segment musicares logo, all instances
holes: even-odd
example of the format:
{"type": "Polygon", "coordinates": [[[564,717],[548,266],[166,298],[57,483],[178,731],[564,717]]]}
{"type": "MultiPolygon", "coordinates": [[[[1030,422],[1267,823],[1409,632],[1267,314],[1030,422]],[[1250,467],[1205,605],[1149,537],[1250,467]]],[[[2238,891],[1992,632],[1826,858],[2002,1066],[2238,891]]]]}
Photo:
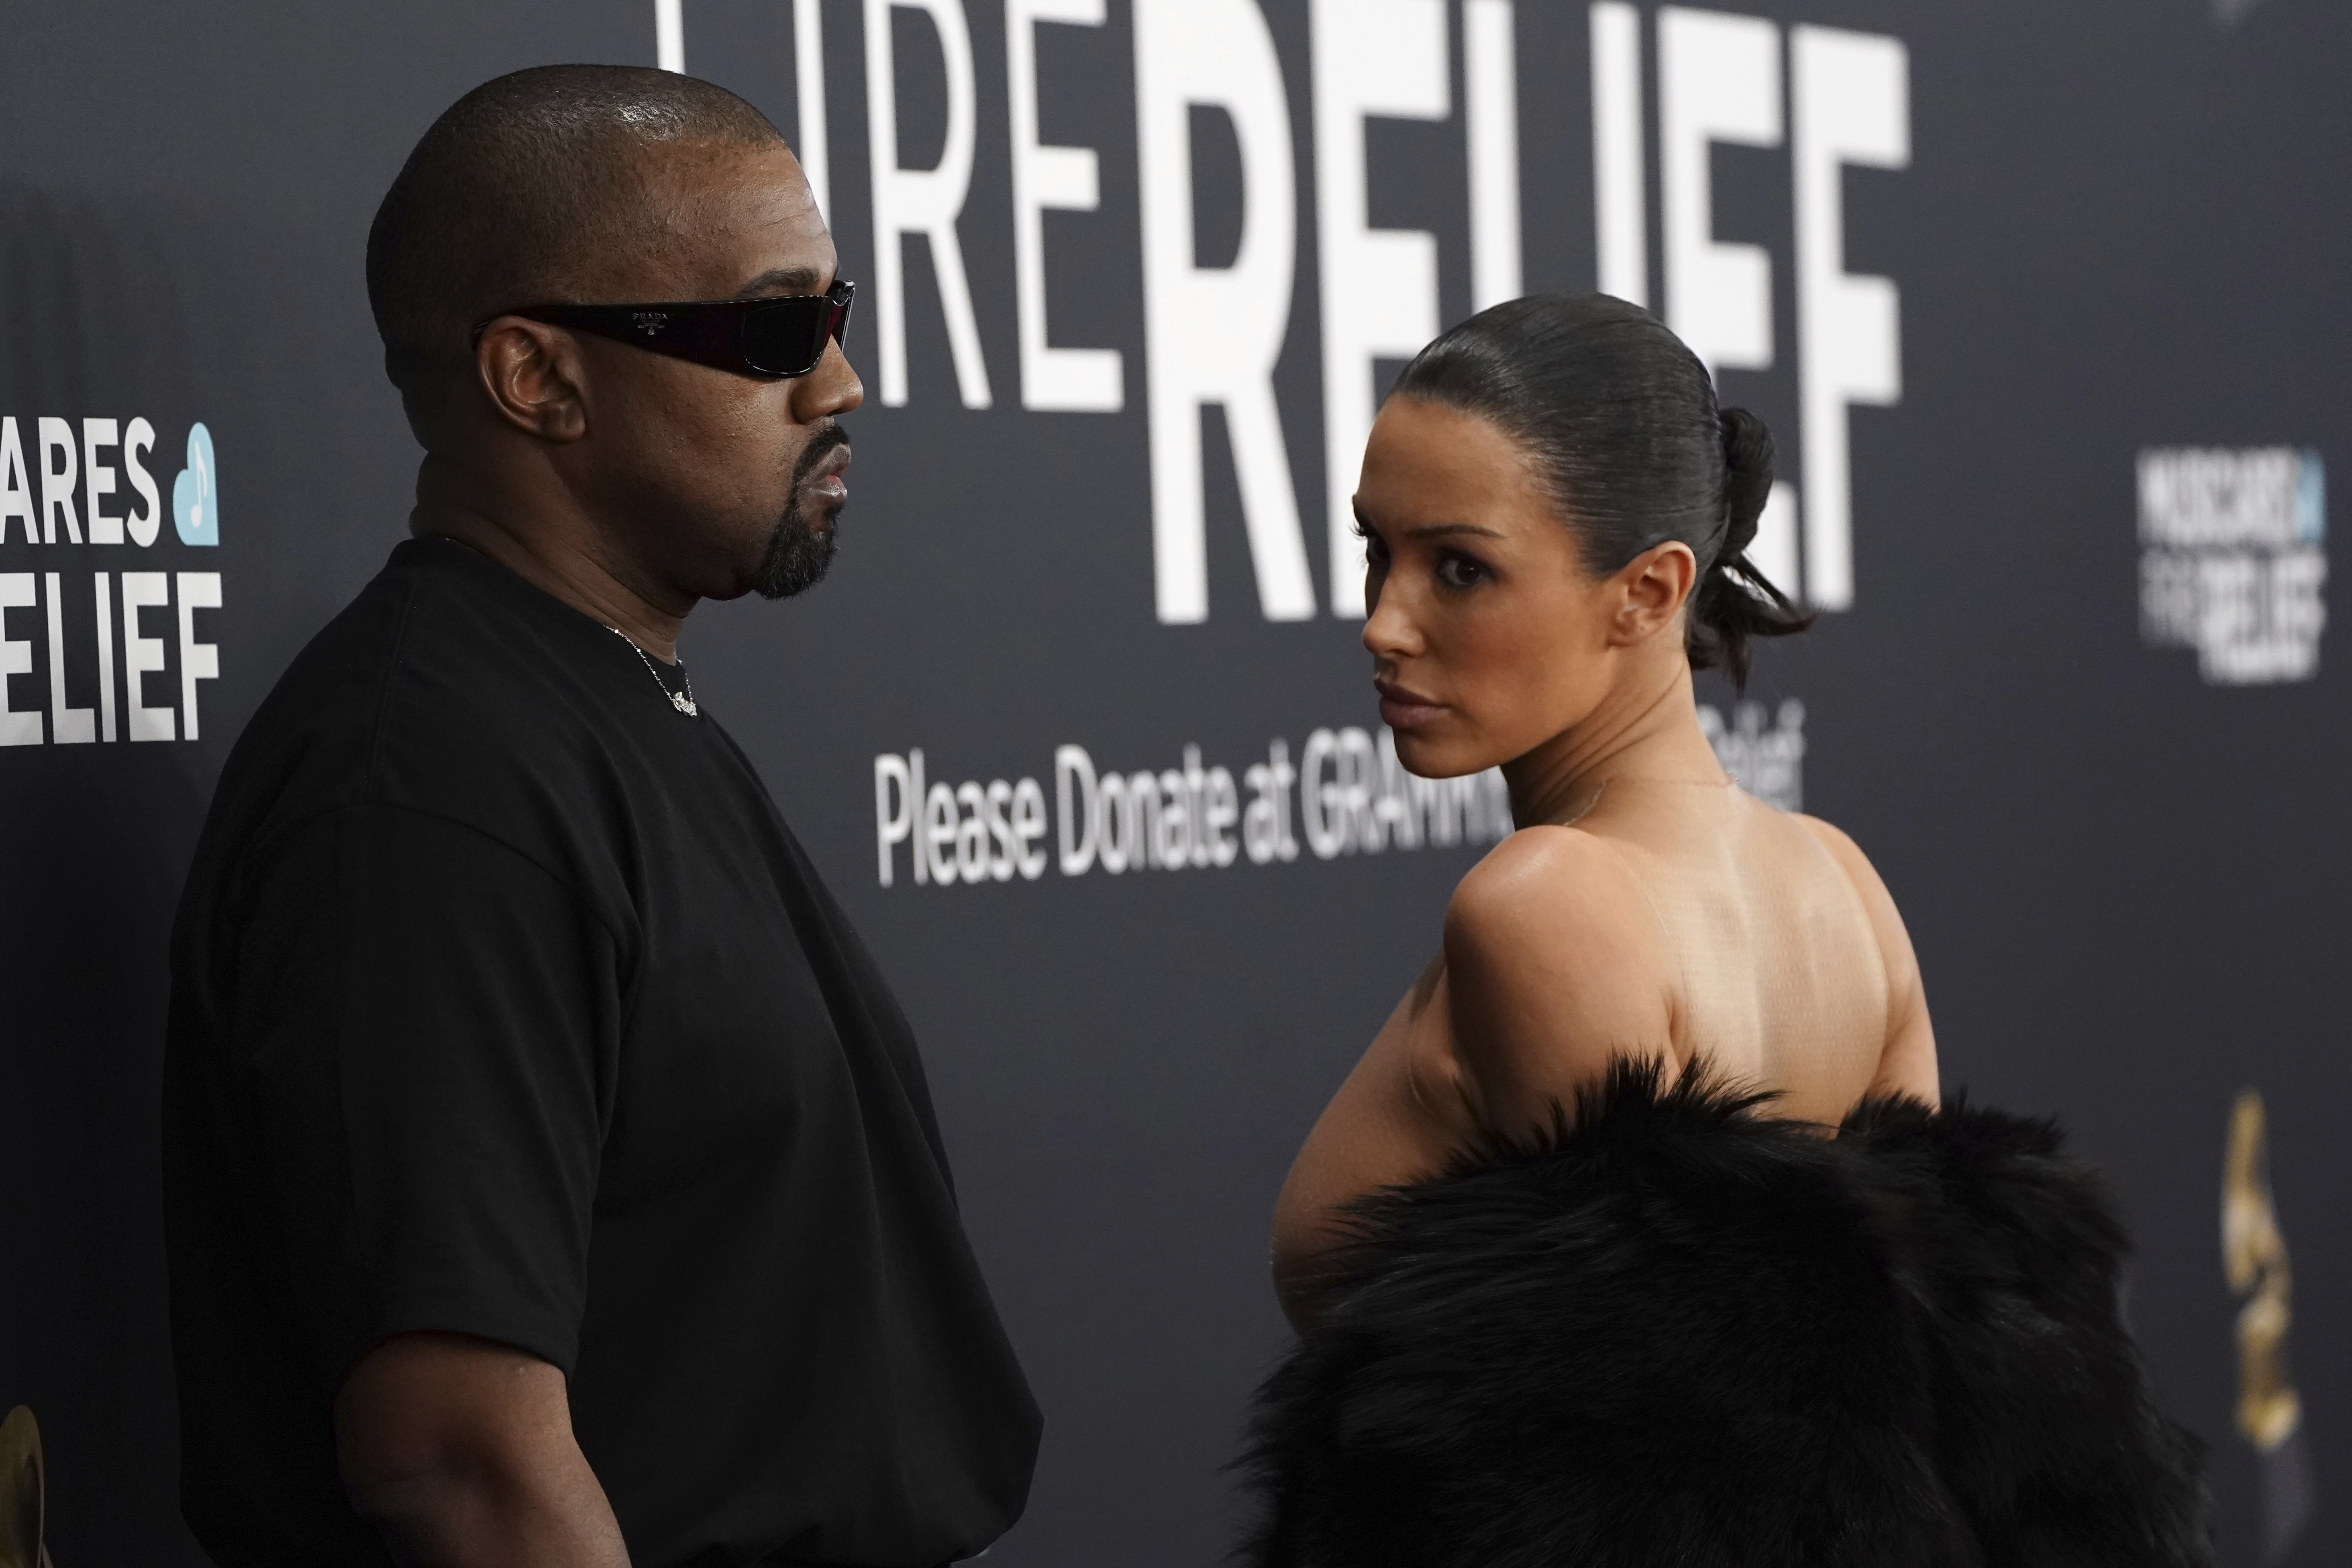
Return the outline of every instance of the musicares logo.
{"type": "Polygon", "coordinates": [[[2326,616],[2324,592],[2327,574],[2324,463],[2316,451],[2281,446],[2257,448],[2149,448],[2139,453],[2137,468],[2143,637],[2150,647],[2194,648],[2203,680],[2211,685],[2246,685],[2311,680],[2316,674],[2326,616]]]}
{"type": "MultiPolygon", "coordinates": [[[[220,571],[129,570],[140,558],[79,556],[92,570],[69,588],[67,570],[0,570],[0,746],[192,740],[200,736],[199,683],[219,678],[218,646],[199,637],[198,612],[219,610],[224,601],[220,571]],[[175,611],[176,637],[149,634],[148,613],[175,611]],[[18,700],[44,687],[47,704],[22,707],[18,700]]],[[[37,416],[26,421],[0,416],[0,546],[40,546],[42,567],[63,565],[62,551],[152,549],[161,538],[165,502],[146,458],[156,444],[155,426],[147,418],[37,416]],[[136,504],[120,511],[126,489],[136,504]]],[[[173,477],[168,511],[182,547],[211,548],[220,544],[220,483],[214,437],[200,421],[187,431],[184,465],[173,477]]]]}

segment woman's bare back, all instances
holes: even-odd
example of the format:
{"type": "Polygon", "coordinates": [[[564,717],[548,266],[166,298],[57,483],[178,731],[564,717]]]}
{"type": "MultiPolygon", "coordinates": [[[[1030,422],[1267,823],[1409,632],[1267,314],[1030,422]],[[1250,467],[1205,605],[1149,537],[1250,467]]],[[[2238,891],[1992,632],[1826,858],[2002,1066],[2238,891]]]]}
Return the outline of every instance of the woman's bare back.
{"type": "Polygon", "coordinates": [[[1617,778],[1569,826],[1538,826],[1516,834],[1466,877],[1449,909],[1444,947],[1390,1018],[1301,1151],[1276,1209],[1276,1263],[1288,1300],[1332,1238],[1334,1212],[1352,1197],[1432,1173],[1484,1131],[1532,1131],[1620,1057],[1662,1059],[1674,1075],[1704,1058],[1726,1079],[1773,1092],[1777,1114],[1833,1125],[1868,1091],[1894,1089],[1936,1099],[1934,1045],[1909,941],[1885,886],[1851,840],[1826,823],[1770,808],[1730,784],[1617,778]]]}
{"type": "Polygon", "coordinates": [[[1884,946],[1854,871],[1839,862],[1842,851],[1860,862],[1849,841],[1825,824],[1769,807],[1734,786],[1622,782],[1608,789],[1582,826],[1611,843],[1630,864],[1680,971],[1676,984],[1679,1011],[1668,1045],[1677,1069],[1703,1057],[1728,1079],[1772,1091],[1779,1114],[1834,1124],[1877,1079],[1890,1039],[1892,983],[1884,946]]]}

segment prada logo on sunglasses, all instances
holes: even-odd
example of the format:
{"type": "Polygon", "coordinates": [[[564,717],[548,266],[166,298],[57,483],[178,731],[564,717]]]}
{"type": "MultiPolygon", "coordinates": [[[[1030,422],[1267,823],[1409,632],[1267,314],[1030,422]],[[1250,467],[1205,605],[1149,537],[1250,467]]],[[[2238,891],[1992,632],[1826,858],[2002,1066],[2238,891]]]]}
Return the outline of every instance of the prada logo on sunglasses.
{"type": "Polygon", "coordinates": [[[632,313],[632,324],[635,330],[649,337],[658,334],[666,325],[668,318],[667,311],[637,311],[632,313]]]}

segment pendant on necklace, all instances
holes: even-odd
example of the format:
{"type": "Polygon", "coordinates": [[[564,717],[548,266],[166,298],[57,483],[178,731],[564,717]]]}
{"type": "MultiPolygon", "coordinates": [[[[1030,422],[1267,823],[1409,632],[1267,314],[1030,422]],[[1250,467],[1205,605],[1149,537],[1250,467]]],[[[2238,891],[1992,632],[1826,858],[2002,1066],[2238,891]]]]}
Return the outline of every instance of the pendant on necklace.
{"type": "Polygon", "coordinates": [[[692,717],[698,716],[698,709],[693,698],[690,678],[686,675],[682,664],[678,667],[683,688],[681,691],[671,691],[648,655],[615,626],[606,626],[629,646],[676,710],[683,715],[692,717]]]}

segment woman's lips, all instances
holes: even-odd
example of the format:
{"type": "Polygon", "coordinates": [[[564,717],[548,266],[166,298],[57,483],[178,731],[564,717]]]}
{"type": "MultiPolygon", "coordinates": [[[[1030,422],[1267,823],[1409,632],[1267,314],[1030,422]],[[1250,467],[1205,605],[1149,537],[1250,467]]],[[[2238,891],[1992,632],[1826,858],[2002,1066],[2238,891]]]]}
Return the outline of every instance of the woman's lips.
{"type": "Polygon", "coordinates": [[[1376,680],[1374,684],[1380,699],[1379,707],[1382,720],[1393,731],[1406,731],[1431,724],[1444,713],[1444,706],[1409,689],[1385,681],[1376,680]]]}

